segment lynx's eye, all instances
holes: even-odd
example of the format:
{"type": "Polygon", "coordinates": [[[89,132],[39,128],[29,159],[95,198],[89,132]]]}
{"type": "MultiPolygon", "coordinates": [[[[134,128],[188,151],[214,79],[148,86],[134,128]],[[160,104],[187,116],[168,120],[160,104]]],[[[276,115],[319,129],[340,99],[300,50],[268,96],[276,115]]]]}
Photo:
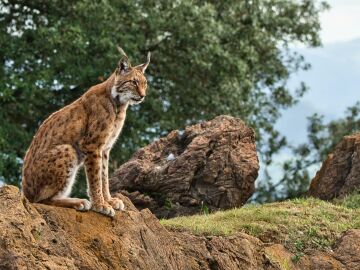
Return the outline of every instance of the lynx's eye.
{"type": "Polygon", "coordinates": [[[133,85],[138,86],[138,81],[137,80],[133,80],[132,83],[133,85]]]}

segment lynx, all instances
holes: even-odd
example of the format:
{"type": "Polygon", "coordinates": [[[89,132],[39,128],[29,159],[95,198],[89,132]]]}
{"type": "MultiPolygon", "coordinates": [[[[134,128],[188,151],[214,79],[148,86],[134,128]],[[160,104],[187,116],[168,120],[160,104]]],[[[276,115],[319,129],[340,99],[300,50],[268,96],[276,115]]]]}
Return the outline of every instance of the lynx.
{"type": "Polygon", "coordinates": [[[22,176],[22,187],[24,195],[30,202],[34,202],[63,207],[75,208],[80,211],[92,210],[110,216],[115,216],[115,210],[124,210],[124,203],[119,199],[111,196],[109,189],[108,172],[109,154],[123,127],[128,106],[143,102],[146,95],[147,83],[144,73],[150,62],[150,52],[146,63],[132,67],[128,58],[122,49],[118,48],[123,55],[112,75],[105,81],[92,87],[78,99],[69,105],[50,115],[42,124],[33,138],[30,146],[25,155],[22,176]],[[90,200],[75,198],[69,198],[78,169],[84,164],[85,169],[89,196],[90,200]]]}

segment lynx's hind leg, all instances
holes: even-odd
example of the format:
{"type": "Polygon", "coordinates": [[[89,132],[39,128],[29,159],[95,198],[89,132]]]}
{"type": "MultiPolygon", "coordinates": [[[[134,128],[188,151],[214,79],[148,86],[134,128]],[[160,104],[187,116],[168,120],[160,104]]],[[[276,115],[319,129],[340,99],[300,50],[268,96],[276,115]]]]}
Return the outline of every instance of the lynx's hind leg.
{"type": "Polygon", "coordinates": [[[70,145],[58,145],[49,151],[40,159],[39,166],[41,163],[42,168],[39,167],[37,175],[39,176],[37,180],[39,193],[36,201],[46,204],[51,205],[70,208],[73,208],[80,211],[86,211],[91,208],[91,204],[88,200],[75,198],[68,198],[71,192],[80,163],[77,156],[76,150],[70,145]]]}
{"type": "Polygon", "coordinates": [[[33,163],[25,168],[23,180],[23,191],[26,197],[32,202],[40,202],[51,198],[57,195],[68,193],[71,189],[73,179],[75,178],[74,172],[78,166],[78,161],[76,152],[71,145],[58,145],[52,148],[44,150],[33,157],[34,161],[33,163]]]}

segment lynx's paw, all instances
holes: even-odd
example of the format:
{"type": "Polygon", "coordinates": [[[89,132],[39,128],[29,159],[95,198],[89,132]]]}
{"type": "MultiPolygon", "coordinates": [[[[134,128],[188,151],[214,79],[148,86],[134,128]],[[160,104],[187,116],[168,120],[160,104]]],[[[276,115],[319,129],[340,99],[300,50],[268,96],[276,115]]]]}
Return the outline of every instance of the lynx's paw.
{"type": "Polygon", "coordinates": [[[79,202],[74,208],[79,211],[86,211],[90,210],[91,206],[91,205],[90,201],[89,201],[85,199],[81,199],[80,201],[79,199],[79,202]]]}
{"type": "Polygon", "coordinates": [[[115,197],[108,200],[108,203],[114,208],[112,209],[123,211],[125,207],[123,201],[120,199],[115,197]]]}
{"type": "Polygon", "coordinates": [[[108,216],[113,217],[115,216],[115,211],[111,205],[107,203],[102,203],[104,204],[93,204],[92,209],[94,211],[108,216]]]}

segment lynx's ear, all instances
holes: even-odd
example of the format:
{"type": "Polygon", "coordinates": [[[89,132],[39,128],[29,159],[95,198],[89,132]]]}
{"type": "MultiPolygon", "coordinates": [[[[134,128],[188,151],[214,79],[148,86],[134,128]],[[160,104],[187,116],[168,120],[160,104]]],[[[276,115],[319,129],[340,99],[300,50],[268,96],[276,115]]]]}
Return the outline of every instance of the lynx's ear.
{"type": "Polygon", "coordinates": [[[129,71],[129,69],[131,66],[130,62],[127,55],[126,54],[121,47],[117,47],[119,52],[123,56],[118,63],[118,66],[117,71],[121,74],[123,74],[129,71]]]}
{"type": "Polygon", "coordinates": [[[127,57],[123,57],[118,63],[118,67],[117,69],[120,74],[123,74],[129,71],[130,65],[129,61],[127,57]]]}
{"type": "Polygon", "coordinates": [[[147,57],[147,62],[143,64],[137,66],[136,68],[142,72],[143,73],[144,73],[150,62],[151,54],[149,50],[147,57]]]}

